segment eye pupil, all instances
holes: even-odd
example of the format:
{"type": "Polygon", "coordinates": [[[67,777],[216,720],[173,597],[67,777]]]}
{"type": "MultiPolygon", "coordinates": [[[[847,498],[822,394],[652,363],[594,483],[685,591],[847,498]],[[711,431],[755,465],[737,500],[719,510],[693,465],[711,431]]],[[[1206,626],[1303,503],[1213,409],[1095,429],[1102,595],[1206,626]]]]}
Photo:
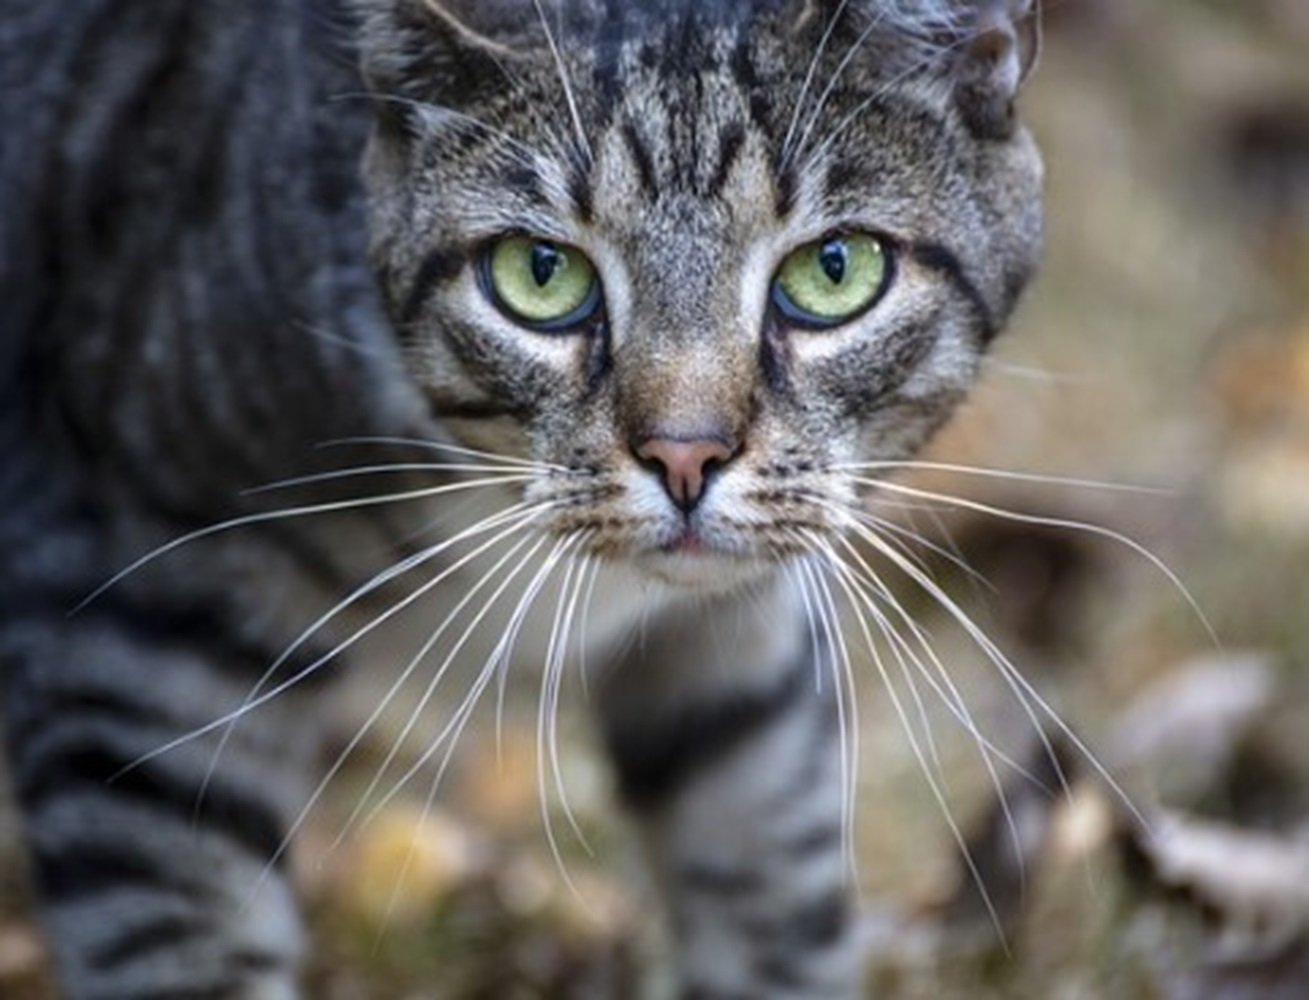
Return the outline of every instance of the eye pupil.
{"type": "Polygon", "coordinates": [[[853,231],[833,234],[798,247],[783,259],[773,279],[771,297],[784,319],[797,328],[830,329],[852,320],[874,305],[884,292],[892,274],[890,256],[882,240],[868,232],[853,231]]]}
{"type": "Polygon", "coordinates": [[[844,241],[840,240],[830,240],[821,247],[818,256],[818,263],[828,278],[833,284],[838,285],[843,281],[846,273],[848,258],[848,250],[844,241]]]}
{"type": "Polygon", "coordinates": [[[604,304],[597,272],[583,252],[576,248],[558,244],[547,238],[511,233],[491,245],[480,261],[479,275],[483,292],[513,321],[542,332],[571,331],[598,312],[604,304]]]}
{"type": "Polygon", "coordinates": [[[562,256],[556,248],[546,243],[535,243],[531,250],[530,265],[532,276],[538,287],[543,287],[549,283],[559,269],[562,263],[562,256]]]}

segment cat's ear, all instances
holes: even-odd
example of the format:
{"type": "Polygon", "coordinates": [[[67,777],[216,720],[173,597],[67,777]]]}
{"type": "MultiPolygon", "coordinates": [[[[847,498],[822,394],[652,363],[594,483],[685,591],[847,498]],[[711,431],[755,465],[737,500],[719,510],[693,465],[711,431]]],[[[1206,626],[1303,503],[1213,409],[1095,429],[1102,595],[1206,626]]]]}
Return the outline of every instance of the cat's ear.
{"type": "Polygon", "coordinates": [[[1039,0],[971,0],[951,60],[955,100],[961,114],[971,130],[982,138],[1003,138],[1012,133],[1014,126],[1014,103],[1019,90],[1035,67],[1041,49],[1041,16],[1039,0]]]}
{"type": "Polygon", "coordinates": [[[421,114],[424,105],[444,106],[469,102],[482,90],[500,88],[514,64],[525,57],[528,47],[520,0],[354,0],[361,15],[360,46],[361,69],[369,88],[377,98],[383,124],[403,122],[421,114]],[[510,7],[518,16],[510,17],[510,7]]]}

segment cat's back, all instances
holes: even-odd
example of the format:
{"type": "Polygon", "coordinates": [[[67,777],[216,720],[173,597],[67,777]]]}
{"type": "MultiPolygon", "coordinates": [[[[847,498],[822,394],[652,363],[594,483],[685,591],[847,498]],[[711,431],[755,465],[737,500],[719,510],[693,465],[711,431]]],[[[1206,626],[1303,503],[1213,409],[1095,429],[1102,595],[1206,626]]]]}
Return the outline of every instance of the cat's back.
{"type": "Polygon", "coordinates": [[[292,456],[326,439],[367,429],[388,340],[368,271],[357,162],[366,136],[368,111],[349,49],[345,10],[325,0],[282,0],[236,5],[210,0],[160,4],[83,0],[55,5],[0,0],[0,203],[4,206],[0,245],[0,379],[9,383],[0,400],[0,431],[12,445],[39,448],[45,469],[148,470],[133,488],[204,519],[204,498],[283,475],[292,456]]]}

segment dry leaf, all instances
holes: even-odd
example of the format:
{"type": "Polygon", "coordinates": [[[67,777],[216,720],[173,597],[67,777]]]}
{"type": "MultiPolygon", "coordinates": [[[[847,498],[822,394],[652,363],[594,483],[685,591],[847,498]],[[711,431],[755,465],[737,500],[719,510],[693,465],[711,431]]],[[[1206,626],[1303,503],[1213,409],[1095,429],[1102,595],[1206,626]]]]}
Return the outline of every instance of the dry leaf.
{"type": "Polygon", "coordinates": [[[342,889],[348,909],[376,923],[404,923],[418,920],[430,913],[483,868],[484,853],[470,832],[441,811],[403,806],[386,810],[360,833],[352,848],[342,889]]]}

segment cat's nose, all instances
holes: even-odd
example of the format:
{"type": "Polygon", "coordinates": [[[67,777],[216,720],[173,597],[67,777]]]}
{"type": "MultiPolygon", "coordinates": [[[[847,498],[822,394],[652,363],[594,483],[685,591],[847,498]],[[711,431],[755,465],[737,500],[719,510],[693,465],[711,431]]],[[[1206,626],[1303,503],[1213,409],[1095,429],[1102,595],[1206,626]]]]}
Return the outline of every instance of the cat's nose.
{"type": "Polygon", "coordinates": [[[703,494],[707,478],[714,470],[730,461],[735,452],[726,442],[714,438],[686,439],[663,437],[653,437],[634,445],[633,450],[640,462],[661,475],[664,488],[674,503],[685,513],[690,513],[699,502],[703,494]]]}

